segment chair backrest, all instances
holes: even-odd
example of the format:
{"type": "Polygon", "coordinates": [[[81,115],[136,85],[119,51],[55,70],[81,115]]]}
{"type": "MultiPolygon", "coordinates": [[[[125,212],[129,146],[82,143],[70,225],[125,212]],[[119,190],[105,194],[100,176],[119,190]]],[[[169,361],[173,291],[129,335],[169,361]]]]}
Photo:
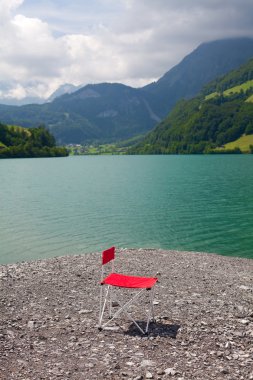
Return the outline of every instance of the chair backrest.
{"type": "MultiPolygon", "coordinates": [[[[110,272],[112,273],[114,271],[114,267],[115,251],[115,247],[110,247],[112,248],[107,249],[102,252],[102,262],[101,277],[101,281],[103,280],[105,272],[104,269],[105,264],[107,264],[111,262],[111,268],[110,272]]],[[[106,270],[108,273],[108,268],[106,270]]]]}
{"type": "Polygon", "coordinates": [[[112,247],[108,249],[103,251],[102,254],[102,265],[104,265],[110,262],[110,261],[115,259],[115,247],[112,247]]]}

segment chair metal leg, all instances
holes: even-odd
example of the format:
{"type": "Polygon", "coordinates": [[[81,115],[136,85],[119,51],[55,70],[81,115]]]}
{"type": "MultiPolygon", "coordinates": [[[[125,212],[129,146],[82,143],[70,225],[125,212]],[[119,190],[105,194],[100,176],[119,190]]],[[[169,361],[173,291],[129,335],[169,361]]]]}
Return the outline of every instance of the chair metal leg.
{"type": "Polygon", "coordinates": [[[148,318],[146,326],[145,333],[148,333],[149,324],[150,322],[151,316],[152,314],[152,319],[154,319],[154,304],[153,306],[154,300],[154,289],[153,287],[150,291],[150,305],[148,313],[148,318]]]}
{"type": "Polygon", "coordinates": [[[111,320],[112,316],[112,293],[113,289],[110,285],[109,289],[110,287],[109,294],[109,317],[111,320]]]}
{"type": "Polygon", "coordinates": [[[114,294],[112,291],[112,286],[108,285],[105,295],[104,302],[102,302],[103,294],[103,289],[101,289],[100,300],[100,308],[99,325],[99,329],[103,329],[117,317],[121,313],[125,313],[128,318],[135,324],[142,334],[147,334],[148,332],[150,321],[152,318],[154,321],[154,288],[150,289],[149,292],[150,299],[149,300],[149,307],[147,315],[147,321],[145,331],[139,325],[134,319],[128,311],[128,309],[131,305],[146,289],[142,289],[135,294],[133,298],[126,302],[123,306],[119,301],[114,298],[114,294]],[[106,305],[109,307],[109,316],[110,320],[103,324],[102,323],[104,313],[106,305]],[[112,301],[116,301],[120,308],[112,316],[112,301]]]}
{"type": "MultiPolygon", "coordinates": [[[[135,325],[141,332],[142,334],[146,334],[145,333],[138,323],[137,323],[131,315],[127,310],[127,308],[125,308],[125,305],[121,306],[121,304],[117,301],[119,304],[121,308],[119,311],[125,313],[130,320],[132,320],[132,321],[135,325]]],[[[132,302],[134,300],[131,300],[131,303],[130,302],[128,306],[130,306],[132,302]]]]}
{"type": "Polygon", "coordinates": [[[99,324],[100,326],[100,321],[102,312],[102,308],[103,296],[103,287],[101,284],[100,293],[100,300],[99,315],[99,324]]]}
{"type": "MultiPolygon", "coordinates": [[[[130,306],[135,300],[144,290],[144,288],[137,293],[136,292],[135,296],[123,305],[117,300],[117,304],[118,303],[120,307],[111,318],[111,319],[102,325],[102,320],[106,303],[107,303],[109,296],[108,297],[109,292],[107,291],[100,319],[99,324],[99,328],[104,328],[112,322],[112,320],[116,318],[120,313],[124,312],[131,321],[132,319],[132,321],[141,332],[142,334],[146,334],[145,333],[143,330],[130,314],[129,314],[127,310],[130,306]]],[[[114,300],[114,295],[111,294],[111,295],[114,300]]]]}
{"type": "Polygon", "coordinates": [[[154,321],[155,320],[154,307],[154,302],[155,288],[153,288],[152,291],[153,295],[152,293],[152,302],[151,307],[152,305],[152,320],[154,321]]]}
{"type": "MultiPolygon", "coordinates": [[[[104,300],[103,307],[101,309],[99,320],[99,328],[103,327],[102,326],[102,322],[103,316],[105,309],[106,304],[108,299],[109,291],[109,287],[108,285],[106,292],[105,298],[104,300]]],[[[101,304],[102,306],[102,301],[101,304]]]]}

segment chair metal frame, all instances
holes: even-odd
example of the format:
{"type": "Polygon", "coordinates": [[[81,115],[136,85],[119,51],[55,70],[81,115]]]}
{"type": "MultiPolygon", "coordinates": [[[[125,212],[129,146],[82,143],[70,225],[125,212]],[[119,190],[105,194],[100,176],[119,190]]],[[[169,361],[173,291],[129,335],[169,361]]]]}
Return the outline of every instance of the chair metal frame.
{"type": "Polygon", "coordinates": [[[114,272],[115,247],[112,247],[102,252],[102,261],[100,298],[100,307],[98,328],[101,330],[107,326],[123,312],[135,325],[142,334],[147,334],[148,332],[150,321],[155,320],[154,313],[154,299],[155,285],[158,279],[154,277],[149,277],[131,276],[114,272]],[[149,291],[149,308],[147,314],[147,321],[145,331],[143,329],[132,316],[128,310],[129,308],[145,291],[149,291]],[[135,290],[139,290],[133,297],[123,304],[117,299],[113,290],[115,288],[121,288],[135,290]],[[108,264],[111,263],[111,272],[108,276],[104,277],[104,265],[108,264]],[[102,322],[106,306],[108,306],[109,312],[109,320],[103,324],[102,322]],[[113,315],[112,310],[112,303],[114,302],[120,307],[113,315]]]}

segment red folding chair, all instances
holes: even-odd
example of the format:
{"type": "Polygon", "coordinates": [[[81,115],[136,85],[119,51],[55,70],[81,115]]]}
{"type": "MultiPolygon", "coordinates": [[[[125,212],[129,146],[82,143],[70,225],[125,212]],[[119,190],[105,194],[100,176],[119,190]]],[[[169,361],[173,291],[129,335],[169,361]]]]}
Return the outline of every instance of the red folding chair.
{"type": "Polygon", "coordinates": [[[112,247],[102,252],[102,266],[101,281],[100,304],[99,324],[98,326],[101,331],[104,328],[123,312],[136,326],[140,330],[142,334],[147,334],[151,317],[154,321],[154,286],[158,280],[156,277],[148,277],[132,276],[116,273],[114,271],[115,247],[112,247]],[[147,314],[147,320],[145,332],[131,315],[128,310],[132,304],[145,290],[149,291],[149,308],[147,314]],[[125,288],[138,290],[130,300],[123,305],[115,296],[114,288],[125,288]],[[109,321],[103,324],[102,322],[106,306],[109,306],[109,321]],[[104,266],[111,262],[111,273],[104,278],[104,266]],[[112,302],[118,305],[119,309],[112,315],[112,302]]]}

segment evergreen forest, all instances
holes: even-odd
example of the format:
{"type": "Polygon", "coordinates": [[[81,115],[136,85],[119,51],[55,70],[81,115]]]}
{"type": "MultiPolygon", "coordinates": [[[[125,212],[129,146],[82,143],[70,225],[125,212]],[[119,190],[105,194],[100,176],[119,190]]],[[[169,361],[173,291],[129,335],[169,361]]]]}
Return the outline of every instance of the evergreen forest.
{"type": "Polygon", "coordinates": [[[44,126],[40,126],[36,128],[29,128],[29,129],[17,126],[13,126],[7,125],[0,123],[0,158],[19,158],[42,157],[59,157],[68,155],[68,151],[64,147],[60,147],[56,146],[55,139],[50,133],[44,126]]]}

